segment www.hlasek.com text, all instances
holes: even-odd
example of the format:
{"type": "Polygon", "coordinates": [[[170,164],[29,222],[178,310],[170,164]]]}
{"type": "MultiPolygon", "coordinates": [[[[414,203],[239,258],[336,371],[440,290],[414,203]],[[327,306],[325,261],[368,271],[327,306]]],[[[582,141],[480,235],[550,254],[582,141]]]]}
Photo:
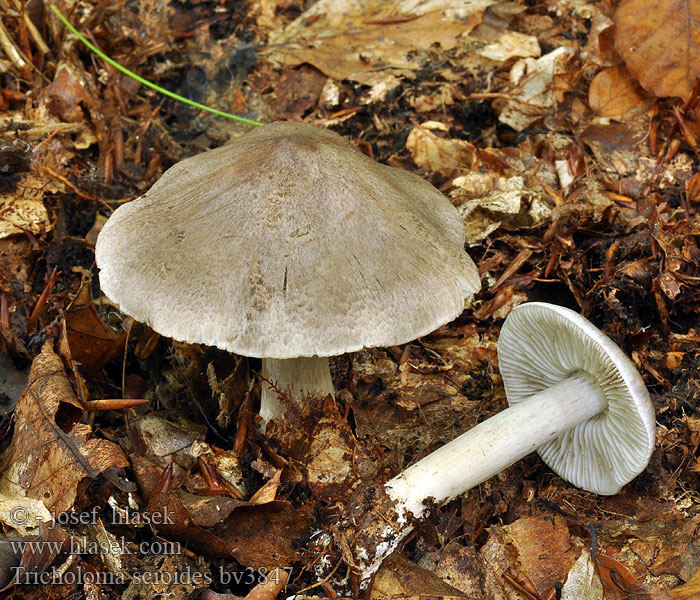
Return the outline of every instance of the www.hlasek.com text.
{"type": "Polygon", "coordinates": [[[35,555],[43,554],[56,555],[62,552],[67,552],[74,555],[118,555],[141,554],[178,555],[184,552],[181,543],[164,540],[151,540],[138,543],[130,542],[123,537],[112,540],[105,540],[99,541],[90,539],[85,536],[72,536],[67,540],[63,541],[33,540],[6,540],[14,555],[22,555],[27,552],[35,555]]]}

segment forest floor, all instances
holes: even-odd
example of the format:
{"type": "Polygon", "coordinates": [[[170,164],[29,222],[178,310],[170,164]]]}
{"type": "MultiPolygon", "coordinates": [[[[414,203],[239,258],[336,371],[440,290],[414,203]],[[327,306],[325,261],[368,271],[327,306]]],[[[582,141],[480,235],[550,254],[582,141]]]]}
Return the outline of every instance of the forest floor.
{"type": "Polygon", "coordinates": [[[386,481],[407,466],[507,406],[496,351],[501,325],[514,306],[536,299],[569,307],[589,318],[633,360],[651,395],[657,418],[656,447],[646,470],[614,496],[595,496],[560,479],[534,453],[434,512],[414,530],[361,593],[371,598],[460,598],[498,600],[699,599],[700,595],[700,247],[700,176],[698,172],[700,45],[698,2],[686,1],[482,0],[162,0],[57,0],[54,4],[98,49],[137,74],[188,99],[257,121],[299,120],[338,132],[381,163],[416,172],[442,191],[460,211],[483,286],[460,318],[405,346],[369,349],[332,359],[336,399],[313,400],[262,435],[256,426],[260,361],[166,339],[117,310],[101,292],[93,250],[98,233],[115,208],[145,193],[168,168],[182,159],[225,144],[252,127],[164,97],[121,73],[83,46],[50,10],[49,0],[0,0],[0,436],[2,440],[0,597],[95,599],[337,597],[353,593],[346,563],[331,554],[333,574],[321,573],[314,535],[331,527],[358,488],[386,481]]]}

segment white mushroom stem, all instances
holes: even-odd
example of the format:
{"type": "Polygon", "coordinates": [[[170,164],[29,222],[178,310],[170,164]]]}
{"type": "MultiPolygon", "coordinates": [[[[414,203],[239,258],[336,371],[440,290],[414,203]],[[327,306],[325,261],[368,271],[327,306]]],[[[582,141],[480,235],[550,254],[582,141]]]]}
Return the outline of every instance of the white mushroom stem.
{"type": "MultiPolygon", "coordinates": [[[[263,359],[262,374],[264,378],[274,384],[278,391],[287,395],[292,400],[300,402],[311,396],[325,396],[329,394],[334,395],[334,389],[327,357],[301,357],[289,359],[263,359]]],[[[282,415],[284,410],[279,398],[279,393],[265,381],[262,382],[260,415],[265,423],[282,415]]]]}
{"type": "Polygon", "coordinates": [[[595,416],[607,408],[607,401],[590,375],[578,373],[512,406],[478,425],[432,453],[386,483],[385,487],[390,497],[394,499],[398,514],[412,513],[414,517],[422,518],[428,510],[425,501],[430,498],[439,503],[451,500],[488,479],[545,444],[557,438],[577,425],[595,416]]]}
{"type": "Polygon", "coordinates": [[[587,373],[577,372],[566,379],[538,393],[512,405],[507,409],[483,422],[432,453],[386,483],[379,493],[371,494],[370,490],[360,489],[350,504],[346,515],[334,532],[335,542],[345,557],[357,570],[364,586],[387,557],[435,504],[451,500],[486,480],[543,445],[558,438],[576,426],[606,410],[608,402],[594,378],[587,373]]]}

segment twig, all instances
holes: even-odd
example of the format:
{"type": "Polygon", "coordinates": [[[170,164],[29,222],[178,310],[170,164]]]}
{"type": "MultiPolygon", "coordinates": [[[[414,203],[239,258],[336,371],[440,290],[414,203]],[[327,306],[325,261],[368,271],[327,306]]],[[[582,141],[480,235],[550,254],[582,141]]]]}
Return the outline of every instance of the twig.
{"type": "Polygon", "coordinates": [[[40,165],[39,168],[60,181],[70,188],[76,195],[83,199],[101,203],[107,210],[112,211],[112,207],[104,201],[98,198],[93,197],[83,192],[78,188],[64,176],[56,172],[46,165],[40,165]]]}
{"type": "Polygon", "coordinates": [[[494,93],[473,93],[468,96],[469,99],[483,99],[500,98],[511,101],[517,102],[540,109],[544,109],[549,108],[543,105],[535,103],[526,99],[521,98],[504,93],[492,92],[494,93]]]}
{"type": "Polygon", "coordinates": [[[21,12],[26,26],[31,36],[41,53],[45,54],[49,53],[50,49],[37,28],[29,16],[24,10],[20,0],[14,0],[14,4],[17,11],[21,12]]]}
{"type": "Polygon", "coordinates": [[[15,65],[20,70],[24,69],[28,66],[28,62],[23,55],[23,53],[16,47],[3,23],[2,19],[0,17],[0,46],[8,57],[15,65]]]}
{"type": "Polygon", "coordinates": [[[299,595],[304,592],[319,586],[326,582],[330,580],[330,579],[338,569],[342,563],[342,560],[339,560],[336,564],[332,571],[325,577],[317,582],[298,591],[295,595],[299,595]]]}

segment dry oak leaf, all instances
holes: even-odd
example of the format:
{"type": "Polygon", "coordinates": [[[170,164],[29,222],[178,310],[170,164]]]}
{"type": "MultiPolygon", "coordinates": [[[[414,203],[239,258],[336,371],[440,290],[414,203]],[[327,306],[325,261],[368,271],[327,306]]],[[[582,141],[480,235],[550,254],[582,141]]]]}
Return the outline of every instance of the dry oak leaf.
{"type": "Polygon", "coordinates": [[[589,89],[589,105],[599,116],[616,119],[620,119],[634,109],[643,105],[645,100],[642,94],[644,93],[626,67],[614,67],[600,71],[591,82],[589,89]]]}
{"type": "Polygon", "coordinates": [[[615,47],[625,60],[628,67],[644,88],[662,97],[671,96],[688,97],[700,72],[700,3],[696,0],[622,0],[614,16],[616,29],[615,47]]]}
{"type": "Polygon", "coordinates": [[[94,437],[91,426],[80,422],[81,413],[72,387],[66,376],[62,361],[53,351],[51,342],[47,342],[33,362],[27,384],[17,404],[14,415],[15,426],[11,452],[1,477],[0,492],[9,495],[17,493],[40,499],[53,514],[73,510],[79,482],[87,477],[94,479],[108,469],[127,467],[128,462],[121,449],[111,442],[94,437]]]}

